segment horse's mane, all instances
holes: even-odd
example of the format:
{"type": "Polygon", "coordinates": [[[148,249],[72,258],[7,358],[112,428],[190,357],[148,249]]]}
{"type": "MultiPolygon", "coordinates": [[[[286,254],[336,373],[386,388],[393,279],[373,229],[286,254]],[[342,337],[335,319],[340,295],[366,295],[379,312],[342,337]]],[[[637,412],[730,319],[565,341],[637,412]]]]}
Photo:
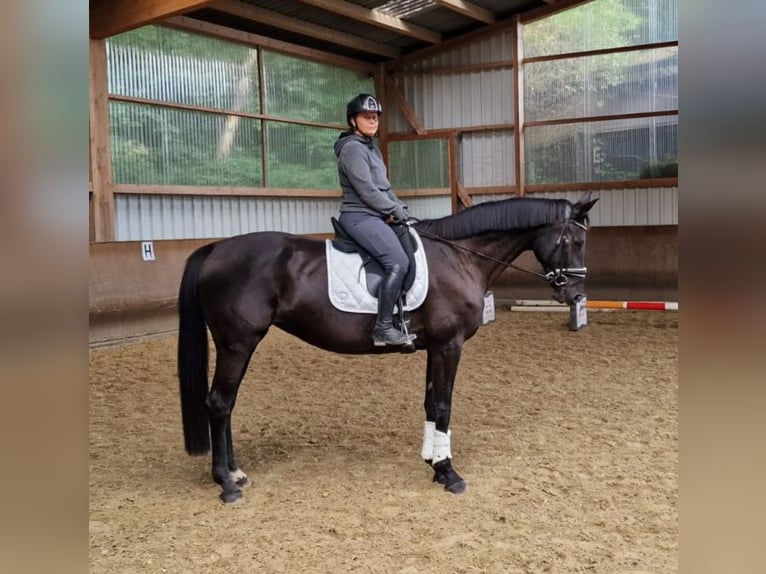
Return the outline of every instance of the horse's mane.
{"type": "Polygon", "coordinates": [[[565,221],[571,208],[570,202],[564,199],[534,198],[513,198],[509,199],[482,203],[465,209],[455,214],[432,220],[421,220],[415,227],[447,239],[459,239],[484,233],[500,231],[525,230],[547,224],[565,221]]]}

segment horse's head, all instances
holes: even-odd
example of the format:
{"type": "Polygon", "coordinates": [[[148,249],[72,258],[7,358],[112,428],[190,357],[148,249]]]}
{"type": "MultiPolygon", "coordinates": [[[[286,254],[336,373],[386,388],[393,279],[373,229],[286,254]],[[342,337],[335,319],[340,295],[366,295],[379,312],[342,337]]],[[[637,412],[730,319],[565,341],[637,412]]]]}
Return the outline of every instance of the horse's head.
{"type": "Polygon", "coordinates": [[[591,194],[587,193],[571,206],[571,210],[568,217],[564,222],[542,227],[534,240],[532,248],[546,275],[554,291],[553,298],[562,303],[571,304],[584,295],[583,285],[586,274],[585,257],[586,236],[588,227],[588,212],[599,198],[591,199],[591,194]]]}

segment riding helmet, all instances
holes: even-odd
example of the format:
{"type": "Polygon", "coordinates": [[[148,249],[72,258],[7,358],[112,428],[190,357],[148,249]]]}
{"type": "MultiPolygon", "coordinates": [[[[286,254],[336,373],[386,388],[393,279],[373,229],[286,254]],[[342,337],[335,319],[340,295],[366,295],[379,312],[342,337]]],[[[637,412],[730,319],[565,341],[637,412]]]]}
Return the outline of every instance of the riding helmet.
{"type": "Polygon", "coordinates": [[[367,94],[359,94],[348,102],[346,115],[348,124],[351,125],[351,118],[357,114],[363,112],[374,112],[379,114],[379,115],[383,113],[383,109],[379,101],[373,95],[367,94]]]}

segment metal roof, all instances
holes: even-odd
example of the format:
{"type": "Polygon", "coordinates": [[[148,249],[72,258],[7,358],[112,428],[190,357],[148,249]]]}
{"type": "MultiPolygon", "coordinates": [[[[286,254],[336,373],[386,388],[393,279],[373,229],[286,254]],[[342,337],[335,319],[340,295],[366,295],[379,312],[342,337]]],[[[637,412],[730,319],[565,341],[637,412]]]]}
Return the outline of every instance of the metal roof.
{"type": "MultiPolygon", "coordinates": [[[[213,24],[372,63],[391,61],[417,51],[511,18],[516,14],[543,7],[557,4],[556,0],[297,0],[222,0],[200,9],[184,13],[186,17],[213,24]]],[[[562,5],[572,5],[572,1],[558,1],[562,5]]]]}

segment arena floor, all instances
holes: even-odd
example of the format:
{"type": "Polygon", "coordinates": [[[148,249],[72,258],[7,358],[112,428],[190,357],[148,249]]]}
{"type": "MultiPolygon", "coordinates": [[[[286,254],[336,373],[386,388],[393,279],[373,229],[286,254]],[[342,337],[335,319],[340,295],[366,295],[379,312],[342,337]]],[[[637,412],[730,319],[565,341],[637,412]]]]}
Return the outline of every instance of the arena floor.
{"type": "Polygon", "coordinates": [[[426,354],[353,357],[325,353],[273,328],[255,354],[234,411],[234,440],[240,466],[251,477],[242,503],[224,507],[218,500],[219,487],[210,479],[209,457],[188,457],[183,449],[175,363],[176,341],[172,336],[90,351],[90,573],[242,573],[246,572],[377,573],[676,573],[678,557],[677,313],[622,311],[589,313],[589,325],[577,333],[567,330],[567,313],[521,313],[498,310],[497,318],[466,344],[455,388],[452,422],[454,466],[469,484],[466,494],[453,496],[431,482],[431,470],[419,459],[426,354]]]}

